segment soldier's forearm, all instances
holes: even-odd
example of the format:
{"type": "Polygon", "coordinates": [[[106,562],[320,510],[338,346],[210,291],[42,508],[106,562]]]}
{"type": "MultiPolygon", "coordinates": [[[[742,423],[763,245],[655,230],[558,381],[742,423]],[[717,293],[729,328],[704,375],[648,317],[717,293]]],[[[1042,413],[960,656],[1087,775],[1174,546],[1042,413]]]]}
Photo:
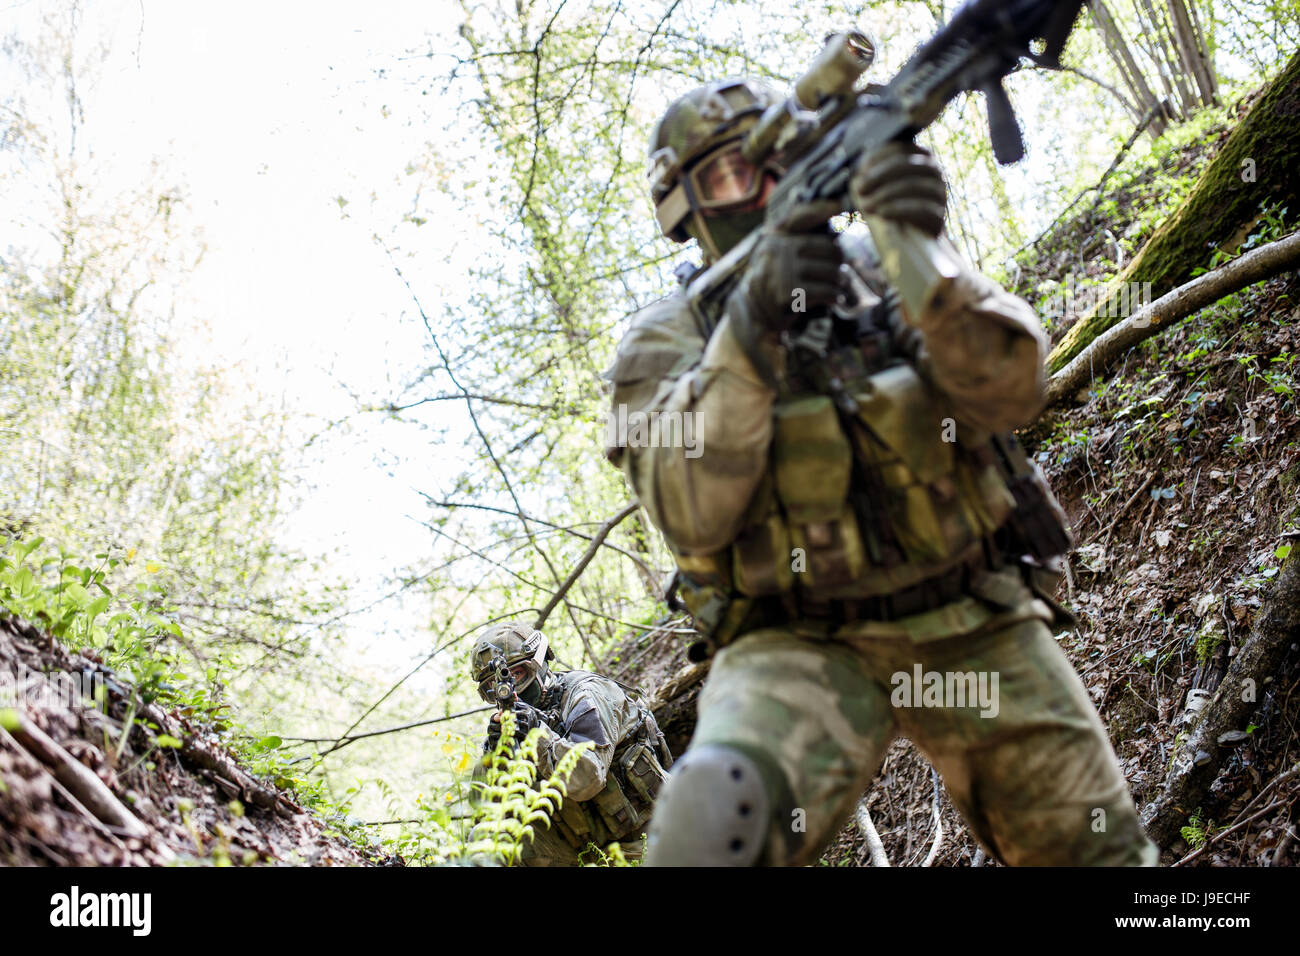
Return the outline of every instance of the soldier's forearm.
{"type": "MultiPolygon", "coordinates": [[[[590,799],[604,789],[608,770],[608,762],[602,757],[599,748],[591,747],[582,754],[568,780],[566,792],[567,799],[581,802],[590,799]]],[[[565,755],[578,744],[563,738],[552,738],[549,749],[549,761],[545,761],[540,769],[548,775],[565,755]]]]}
{"type": "Polygon", "coordinates": [[[1036,315],[1027,304],[969,266],[945,237],[934,241],[913,230],[880,220],[868,220],[882,256],[882,269],[901,296],[904,320],[920,332],[923,344],[917,363],[930,381],[952,398],[955,413],[977,428],[1000,432],[1023,425],[1040,410],[1044,394],[1047,341],[1036,315]]]}
{"type": "Polygon", "coordinates": [[[1023,426],[1041,409],[1045,387],[1046,338],[1028,304],[1001,289],[997,284],[976,272],[966,272],[953,282],[944,307],[926,310],[917,323],[923,337],[923,372],[953,400],[953,411],[977,427],[991,431],[1003,431],[1023,426]]]}

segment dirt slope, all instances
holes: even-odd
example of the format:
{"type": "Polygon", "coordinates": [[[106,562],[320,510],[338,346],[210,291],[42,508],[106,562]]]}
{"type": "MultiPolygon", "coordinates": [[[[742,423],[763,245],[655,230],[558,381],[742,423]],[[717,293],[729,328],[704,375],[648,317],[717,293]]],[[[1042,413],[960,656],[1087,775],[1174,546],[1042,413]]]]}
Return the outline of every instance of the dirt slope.
{"type": "Polygon", "coordinates": [[[151,711],[132,721],[124,740],[123,727],[129,709],[126,691],[103,666],[89,656],[71,654],[22,622],[0,618],[0,756],[0,865],[370,865],[400,862],[331,834],[326,823],[297,804],[293,795],[246,775],[212,737],[180,715],[151,711]],[[85,786],[67,782],[74,776],[23,746],[24,728],[34,737],[44,734],[57,748],[90,771],[143,827],[141,836],[129,836],[125,827],[106,824],[75,794],[85,786]],[[103,709],[66,691],[68,680],[58,675],[79,675],[82,688],[105,687],[103,709]],[[185,746],[158,746],[163,731],[185,746]]]}

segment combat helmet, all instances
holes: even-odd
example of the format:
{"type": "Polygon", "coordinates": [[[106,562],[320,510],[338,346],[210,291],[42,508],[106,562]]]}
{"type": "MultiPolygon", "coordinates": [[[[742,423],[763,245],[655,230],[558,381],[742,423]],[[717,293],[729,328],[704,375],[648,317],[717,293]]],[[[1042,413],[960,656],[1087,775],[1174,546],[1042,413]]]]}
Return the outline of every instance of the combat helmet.
{"type": "MultiPolygon", "coordinates": [[[[744,138],[766,109],[784,99],[769,84],[750,78],[732,78],[711,83],[690,92],[673,102],[655,127],[650,138],[648,177],[657,220],[665,236],[679,243],[694,236],[711,259],[720,256],[720,238],[702,214],[707,211],[715,215],[752,206],[763,188],[762,170],[752,168],[739,153],[744,138]]],[[[779,177],[783,171],[777,163],[769,163],[770,171],[779,177]]]]}
{"type": "Polygon", "coordinates": [[[554,659],[548,640],[542,632],[524,623],[499,623],[489,627],[477,639],[471,655],[471,668],[481,697],[490,702],[497,703],[492,694],[495,678],[492,666],[494,660],[501,657],[512,670],[522,667],[526,674],[515,681],[515,689],[520,698],[535,705],[551,684],[552,676],[546,661],[554,659]]]}

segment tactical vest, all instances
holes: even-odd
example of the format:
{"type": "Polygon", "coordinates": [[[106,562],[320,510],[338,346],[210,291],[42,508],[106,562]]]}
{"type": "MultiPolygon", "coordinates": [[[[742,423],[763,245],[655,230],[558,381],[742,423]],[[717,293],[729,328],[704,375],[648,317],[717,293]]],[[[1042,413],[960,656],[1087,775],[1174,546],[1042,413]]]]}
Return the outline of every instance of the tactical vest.
{"type": "Polygon", "coordinates": [[[788,368],[773,409],[774,424],[768,471],[750,503],[741,530],[729,547],[706,556],[677,555],[677,591],[705,640],[689,653],[698,660],[740,633],[776,622],[824,617],[832,624],[864,619],[892,620],[937,608],[968,593],[971,574],[1026,557],[1041,564],[1067,552],[1072,545],[1064,515],[1038,468],[1030,463],[1013,435],[980,433],[959,423],[943,393],[925,383],[913,363],[920,336],[901,322],[896,301],[859,256],[854,273],[863,281],[853,308],[809,321],[801,333],[787,341],[788,368]]]}
{"type": "MultiPolygon", "coordinates": [[[[629,698],[637,708],[639,716],[632,731],[623,737],[616,746],[604,789],[593,797],[581,803],[565,800],[552,820],[558,831],[571,846],[580,851],[593,842],[598,848],[641,831],[648,822],[654,801],[673,761],[663,735],[650,711],[629,693],[629,698]]],[[[561,696],[566,690],[564,679],[567,675],[560,674],[557,688],[561,696]]],[[[567,728],[560,726],[560,733],[565,736],[567,728]]]]}

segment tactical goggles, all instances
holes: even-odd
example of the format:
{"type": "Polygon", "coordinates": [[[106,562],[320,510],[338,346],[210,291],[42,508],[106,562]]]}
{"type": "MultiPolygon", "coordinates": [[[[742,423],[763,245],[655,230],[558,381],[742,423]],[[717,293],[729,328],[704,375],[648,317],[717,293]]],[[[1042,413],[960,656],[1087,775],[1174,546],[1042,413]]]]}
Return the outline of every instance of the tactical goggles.
{"type": "Polygon", "coordinates": [[[764,186],[764,172],[770,172],[779,177],[785,171],[774,163],[767,163],[758,168],[745,159],[742,153],[743,139],[737,139],[721,146],[707,154],[691,167],[687,174],[699,208],[703,210],[722,210],[751,203],[758,199],[764,186]]]}
{"type": "Polygon", "coordinates": [[[683,171],[678,168],[673,150],[667,147],[652,158],[650,179],[668,192],[656,206],[656,215],[665,234],[672,235],[690,215],[692,210],[722,212],[752,204],[760,198],[765,184],[765,173],[770,173],[778,178],[784,174],[786,168],[771,159],[758,168],[744,159],[742,149],[746,137],[742,136],[723,143],[704,155],[683,171]],[[667,187],[679,175],[681,179],[675,186],[667,187]]]}
{"type": "MultiPolygon", "coordinates": [[[[517,692],[524,689],[536,679],[541,663],[533,658],[518,658],[506,663],[517,692]]],[[[494,692],[497,682],[495,672],[489,667],[485,672],[481,672],[477,685],[479,696],[488,703],[498,703],[494,692]]]]}

